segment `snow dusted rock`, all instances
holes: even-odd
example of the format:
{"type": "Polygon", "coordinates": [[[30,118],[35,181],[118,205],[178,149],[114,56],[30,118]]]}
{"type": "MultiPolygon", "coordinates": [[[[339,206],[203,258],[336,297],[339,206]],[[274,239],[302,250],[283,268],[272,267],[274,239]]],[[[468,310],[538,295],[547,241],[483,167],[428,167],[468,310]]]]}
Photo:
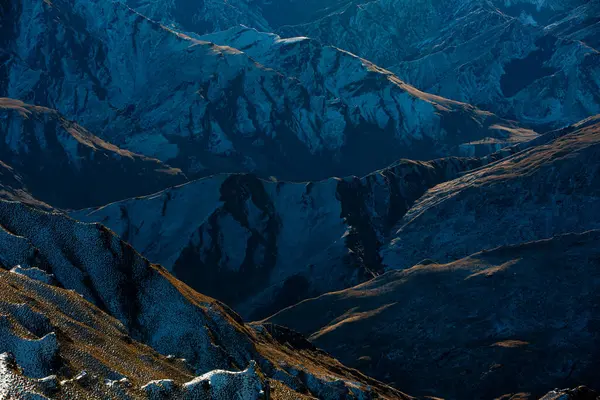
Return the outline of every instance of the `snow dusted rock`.
{"type": "Polygon", "coordinates": [[[184,182],[186,178],[180,171],[169,167],[159,161],[138,155],[121,149],[96,137],[80,126],[67,120],[53,110],[26,104],[20,101],[6,98],[0,98],[0,140],[3,144],[0,148],[0,158],[20,179],[20,185],[6,181],[6,186],[29,191],[31,195],[56,207],[69,208],[81,208],[92,205],[98,205],[133,196],[147,194],[184,182]]]}
{"type": "Polygon", "coordinates": [[[39,339],[33,339],[23,338],[14,334],[11,326],[11,322],[8,316],[0,316],[0,352],[4,353],[9,352],[14,355],[18,363],[23,369],[25,375],[34,378],[40,378],[49,374],[58,351],[58,345],[55,333],[50,333],[39,339]]]}
{"type": "Polygon", "coordinates": [[[38,268],[33,267],[31,268],[23,268],[19,265],[11,269],[11,272],[27,276],[33,279],[35,279],[47,284],[54,284],[55,282],[54,276],[43,271],[38,268]]]}
{"type": "Polygon", "coordinates": [[[174,381],[170,379],[165,379],[159,380],[152,381],[141,387],[141,390],[147,394],[148,398],[152,400],[157,399],[172,397],[175,395],[176,385],[174,381]]]}
{"type": "Polygon", "coordinates": [[[191,400],[205,398],[212,400],[223,400],[236,398],[251,400],[269,400],[268,387],[263,384],[262,380],[258,374],[256,362],[251,361],[249,366],[246,370],[239,372],[233,372],[218,370],[212,371],[197,378],[183,385],[184,398],[191,400]]]}
{"type": "Polygon", "coordinates": [[[215,297],[233,306],[249,319],[259,319],[309,296],[346,287],[368,279],[382,269],[378,251],[383,239],[412,203],[430,187],[457,176],[460,172],[481,166],[481,160],[448,158],[429,162],[402,161],[363,178],[331,179],[319,182],[298,184],[262,180],[250,175],[219,175],[203,179],[153,195],[111,204],[98,209],[83,210],[71,214],[74,218],[85,221],[96,221],[106,225],[154,262],[162,264],[177,277],[199,291],[215,297]]]}
{"type": "Polygon", "coordinates": [[[390,73],[368,62],[338,50],[321,46],[296,40],[282,41],[272,50],[284,49],[278,64],[292,63],[289,68],[273,69],[258,63],[242,51],[192,38],[147,19],[119,2],[63,0],[23,3],[16,0],[10,2],[5,42],[10,54],[6,63],[7,84],[2,94],[52,107],[114,144],[138,153],[168,161],[192,176],[208,175],[217,172],[255,172],[264,177],[275,175],[281,179],[305,181],[352,174],[365,174],[385,166],[402,156],[426,159],[458,153],[459,144],[490,137],[513,139],[501,125],[520,130],[514,124],[467,105],[425,94],[406,84],[390,73]],[[315,84],[301,73],[332,76],[332,81],[317,79],[315,84]],[[31,21],[36,21],[35,29],[29,29],[31,21]]]}
{"type": "MultiPolygon", "coordinates": [[[[152,265],[103,226],[78,223],[62,215],[35,211],[19,203],[1,202],[0,207],[0,225],[11,234],[10,238],[21,242],[21,246],[30,247],[29,254],[36,254],[38,266],[54,274],[61,286],[74,290],[124,323],[134,338],[143,338],[146,343],[167,354],[173,353],[187,358],[201,370],[215,369],[201,364],[206,360],[211,360],[209,365],[228,367],[230,356],[239,363],[245,362],[250,343],[238,334],[227,322],[232,318],[226,310],[223,315],[218,307],[198,294],[197,300],[208,308],[204,310],[186,300],[185,288],[180,290],[172,284],[161,267],[152,265]],[[209,339],[210,333],[216,337],[224,335],[235,341],[235,347],[227,354],[209,339]],[[187,319],[181,321],[178,315],[190,313],[187,319]],[[196,329],[199,325],[205,329],[196,329]]],[[[13,265],[24,261],[21,252],[4,253],[5,259],[13,265]]]]}
{"type": "MultiPolygon", "coordinates": [[[[308,370],[295,378],[296,388],[290,388],[280,381],[273,385],[287,392],[311,393],[309,387],[339,380],[343,386],[356,388],[356,382],[365,387],[359,391],[367,399],[378,396],[385,399],[407,398],[402,393],[344,367],[335,360],[313,348],[296,348],[265,330],[259,331],[248,326],[226,306],[215,300],[199,294],[169,274],[164,268],[150,263],[102,225],[79,223],[61,214],[43,212],[15,202],[0,202],[0,224],[7,236],[0,238],[2,257],[13,265],[29,255],[39,268],[54,274],[61,287],[48,285],[24,275],[0,269],[0,350],[13,352],[25,374],[42,377],[52,372],[61,383],[55,398],[130,398],[149,382],[171,379],[182,393],[196,394],[205,383],[211,382],[209,393],[216,399],[227,398],[232,390],[257,390],[259,398],[269,391],[265,385],[283,373],[278,361],[287,360],[289,370],[308,370]],[[31,250],[8,252],[10,239],[31,250]],[[192,368],[187,363],[159,354],[171,354],[188,359],[192,368]],[[250,369],[238,375],[239,366],[251,364],[250,369]],[[257,373],[264,385],[259,389],[254,378],[257,373]],[[195,381],[193,377],[218,370],[195,381]],[[260,365],[261,375],[251,360],[260,365]]],[[[350,400],[356,397],[349,388],[342,398],[350,400]]]]}
{"type": "Polygon", "coordinates": [[[43,400],[49,398],[44,396],[35,381],[35,380],[24,377],[16,361],[12,355],[8,353],[2,353],[0,356],[0,398],[6,399],[25,400],[43,400]]]}
{"type": "Polygon", "coordinates": [[[540,125],[563,126],[600,112],[600,54],[596,46],[599,26],[597,22],[598,4],[597,0],[545,1],[490,2],[474,0],[426,1],[416,0],[379,0],[350,6],[317,20],[301,25],[283,27],[279,30],[283,37],[306,36],[352,52],[396,73],[401,79],[422,90],[469,103],[491,111],[498,115],[540,125]],[[552,29],[557,20],[564,22],[552,29]]]}

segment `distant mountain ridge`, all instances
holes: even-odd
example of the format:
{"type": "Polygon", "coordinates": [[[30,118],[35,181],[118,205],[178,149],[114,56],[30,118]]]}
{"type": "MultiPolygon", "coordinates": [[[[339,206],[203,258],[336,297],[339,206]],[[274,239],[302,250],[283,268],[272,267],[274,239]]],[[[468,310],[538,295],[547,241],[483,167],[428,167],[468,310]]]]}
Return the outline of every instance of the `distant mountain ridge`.
{"type": "Polygon", "coordinates": [[[349,51],[395,73],[402,80],[424,91],[475,105],[501,116],[546,128],[563,127],[600,112],[600,82],[598,38],[600,34],[600,4],[595,0],[540,1],[466,0],[437,1],[405,0],[340,1],[310,2],[300,7],[297,1],[275,2],[240,0],[225,4],[207,1],[193,6],[184,1],[164,4],[153,1],[133,1],[128,4],[167,24],[172,23],[182,30],[202,34],[225,30],[240,24],[266,32],[275,32],[286,38],[305,37],[349,51]],[[202,24],[204,17],[217,22],[213,25],[202,24]],[[184,5],[185,13],[177,12],[178,7],[184,5]]]}
{"type": "MultiPolygon", "coordinates": [[[[521,139],[520,126],[468,105],[423,93],[406,84],[390,73],[366,61],[334,48],[322,48],[316,43],[290,43],[275,48],[284,48],[283,60],[273,59],[264,66],[239,50],[192,38],[148,19],[118,2],[58,1],[36,5],[12,1],[4,36],[6,82],[3,95],[55,109],[121,148],[161,160],[180,168],[191,178],[222,172],[254,172],[263,177],[274,175],[281,179],[300,181],[324,179],[332,176],[363,175],[386,166],[402,156],[423,159],[460,154],[460,145],[492,137],[503,143],[521,139]],[[282,68],[292,58],[301,63],[314,63],[312,73],[331,75],[332,79],[313,83],[299,75],[312,71],[282,68]],[[25,29],[31,21],[36,21],[36,32],[25,29]]],[[[526,137],[535,133],[525,130],[526,137]]]]}

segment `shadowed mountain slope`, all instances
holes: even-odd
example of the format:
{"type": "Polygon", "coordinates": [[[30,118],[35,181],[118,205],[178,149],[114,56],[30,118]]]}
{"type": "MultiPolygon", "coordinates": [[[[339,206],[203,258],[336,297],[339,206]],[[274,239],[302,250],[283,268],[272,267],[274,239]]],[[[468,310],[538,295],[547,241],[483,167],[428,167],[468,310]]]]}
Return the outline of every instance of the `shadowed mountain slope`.
{"type": "Polygon", "coordinates": [[[32,197],[59,208],[80,208],[103,204],[130,197],[151,193],[187,181],[181,171],[170,167],[157,160],[138,155],[121,149],[100,139],[75,123],[68,121],[55,111],[46,108],[29,105],[17,100],[0,98],[0,158],[3,168],[1,180],[8,198],[22,200],[32,204],[39,204],[32,197]]]}
{"type": "Polygon", "coordinates": [[[412,204],[429,188],[455,177],[460,173],[482,165],[482,160],[450,158],[426,162],[402,160],[387,168],[361,178],[331,179],[319,182],[301,184],[265,181],[251,175],[217,175],[147,196],[71,213],[78,220],[101,222],[113,230],[151,260],[162,264],[180,279],[199,291],[216,297],[237,309],[247,318],[262,318],[303,298],[351,286],[369,279],[383,270],[379,251],[384,239],[412,204]]]}
{"type": "MultiPolygon", "coordinates": [[[[113,335],[120,330],[122,337],[112,345],[117,349],[129,340],[131,348],[124,354],[133,357],[143,349],[136,341],[151,347],[160,353],[186,359],[189,364],[175,365],[169,375],[166,359],[149,350],[147,356],[137,361],[124,358],[120,364],[114,354],[104,361],[103,347],[96,349],[92,346],[86,351],[95,352],[92,357],[107,363],[103,373],[96,361],[80,354],[66,357],[72,368],[80,366],[92,369],[98,376],[97,385],[104,386],[104,378],[115,379],[115,373],[111,368],[135,381],[164,374],[164,379],[172,377],[178,385],[186,381],[186,374],[200,375],[216,370],[242,371],[250,364],[251,370],[246,373],[256,384],[270,378],[282,393],[295,391],[324,399],[349,399],[357,397],[406,398],[403,394],[342,365],[284,328],[271,325],[249,327],[224,304],[196,292],[169,274],[164,268],[150,263],[106,228],[100,225],[79,223],[63,215],[38,211],[19,203],[0,201],[0,261],[7,269],[19,264],[13,273],[33,277],[18,281],[16,296],[26,296],[29,290],[34,290],[32,305],[44,312],[56,307],[58,315],[49,315],[60,326],[64,320],[60,313],[70,315],[75,324],[95,325],[94,319],[81,319],[80,315],[95,315],[101,326],[108,325],[106,332],[96,332],[87,337],[68,329],[66,338],[58,336],[59,341],[72,339],[80,342],[73,345],[76,350],[89,341],[112,339],[102,334],[113,335]],[[158,370],[153,374],[145,369],[154,362],[158,370]],[[53,284],[73,292],[48,288],[47,284],[53,284]],[[136,363],[142,363],[142,369],[126,373],[128,368],[136,369],[136,363]],[[69,311],[74,298],[79,299],[73,310],[69,311]],[[42,280],[45,284],[31,283],[31,279],[42,280]],[[260,367],[259,377],[254,373],[260,367]]],[[[41,360],[41,370],[28,377],[38,378],[48,373],[61,373],[52,363],[41,360]]],[[[0,353],[12,350],[6,341],[0,341],[0,353]]],[[[185,384],[172,390],[171,394],[191,389],[185,384]]],[[[2,280],[8,285],[12,280],[8,278],[2,280]]],[[[63,374],[75,373],[72,369],[63,374]]]]}
{"type": "Polygon", "coordinates": [[[600,310],[597,293],[600,282],[600,232],[593,231],[581,234],[570,234],[543,241],[521,244],[478,253],[449,264],[436,264],[430,260],[403,271],[391,271],[359,286],[307,300],[280,312],[267,320],[293,328],[307,335],[313,343],[327,350],[344,362],[417,395],[430,395],[448,399],[481,398],[539,398],[551,387],[577,386],[583,382],[597,384],[600,310]]]}
{"type": "Polygon", "coordinates": [[[426,257],[441,262],[445,262],[458,259],[480,250],[528,241],[548,238],[560,234],[600,228],[600,220],[595,205],[599,196],[600,182],[600,124],[596,116],[576,125],[554,140],[520,152],[510,157],[433,188],[417,201],[395,228],[389,244],[382,252],[385,264],[392,268],[408,268],[426,257]]]}

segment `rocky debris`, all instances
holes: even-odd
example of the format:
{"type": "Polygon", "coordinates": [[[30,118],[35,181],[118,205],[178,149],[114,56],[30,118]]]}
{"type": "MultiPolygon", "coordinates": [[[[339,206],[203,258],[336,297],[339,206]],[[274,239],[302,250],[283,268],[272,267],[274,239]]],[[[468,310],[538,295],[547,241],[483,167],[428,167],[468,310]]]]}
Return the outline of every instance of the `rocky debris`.
{"type": "Polygon", "coordinates": [[[23,370],[24,375],[34,378],[41,378],[49,374],[58,352],[58,344],[56,334],[52,332],[41,338],[23,338],[14,334],[11,326],[11,322],[8,316],[0,316],[0,353],[11,352],[23,370]]]}
{"type": "Polygon", "coordinates": [[[382,249],[383,263],[390,268],[408,268],[427,257],[439,262],[456,260],[483,249],[491,249],[499,246],[548,238],[561,234],[600,228],[600,221],[594,206],[596,199],[600,196],[598,180],[600,169],[597,156],[600,140],[600,125],[597,118],[592,118],[562,133],[558,132],[553,140],[525,150],[456,179],[434,187],[415,203],[393,230],[389,244],[382,249]]]}
{"type": "Polygon", "coordinates": [[[482,165],[482,160],[450,158],[428,162],[400,161],[385,169],[361,178],[354,177],[299,184],[265,181],[250,175],[220,175],[200,180],[153,195],[114,203],[101,208],[71,213],[77,220],[102,222],[154,262],[162,264],[177,277],[198,291],[217,298],[232,306],[250,320],[263,318],[306,297],[345,288],[366,280],[383,270],[379,250],[386,236],[413,203],[430,187],[457,176],[462,172],[482,165]]]}
{"type": "Polygon", "coordinates": [[[29,268],[24,268],[18,265],[11,269],[11,272],[27,276],[31,278],[47,284],[55,284],[55,280],[54,276],[43,271],[38,268],[33,267],[29,268]]]}
{"type": "Polygon", "coordinates": [[[580,386],[574,389],[561,389],[563,390],[556,389],[551,391],[539,400],[596,400],[600,398],[600,395],[595,391],[591,389],[584,386],[580,386]]]}
{"type": "MultiPolygon", "coordinates": [[[[27,5],[15,0],[10,3],[3,37],[8,59],[5,63],[6,84],[0,94],[51,107],[121,148],[165,161],[184,170],[189,177],[198,177],[223,172],[254,172],[263,177],[276,176],[281,179],[300,181],[324,179],[333,176],[362,175],[385,166],[402,156],[420,159],[429,159],[458,153],[460,144],[488,137],[513,137],[509,130],[519,131],[518,124],[503,120],[469,105],[426,94],[405,83],[390,73],[366,61],[333,48],[320,50],[318,45],[309,45],[317,53],[296,61],[296,65],[307,65],[306,73],[331,75],[334,79],[319,88],[295,71],[276,70],[260,64],[240,50],[194,38],[148,19],[119,2],[57,0],[27,5]]],[[[303,54],[306,44],[282,41],[282,64],[303,54]]]]}
{"type": "Polygon", "coordinates": [[[287,326],[308,336],[313,344],[324,349],[343,362],[416,395],[454,399],[477,398],[498,398],[509,393],[530,393],[524,398],[540,398],[551,386],[573,386],[578,382],[596,382],[598,363],[597,353],[599,310],[596,297],[599,281],[600,231],[591,231],[583,234],[573,234],[477,253],[449,264],[425,262],[403,271],[391,271],[359,286],[304,301],[273,316],[268,321],[287,326]]]}
{"type": "Polygon", "coordinates": [[[43,392],[35,380],[23,376],[21,371],[13,355],[9,353],[2,353],[0,356],[0,397],[5,399],[26,400],[43,400],[48,398],[43,395],[43,392]]]}
{"type": "MultiPolygon", "coordinates": [[[[0,139],[4,144],[0,149],[0,159],[6,162],[0,181],[13,191],[7,191],[13,196],[2,196],[14,200],[22,200],[24,192],[35,198],[60,208],[80,208],[104,204],[130,197],[147,194],[185,182],[186,178],[181,172],[158,161],[123,150],[100,139],[75,123],[68,121],[54,110],[29,105],[17,100],[0,97],[0,139]]],[[[35,201],[29,200],[31,204],[37,205],[35,201]]]]}

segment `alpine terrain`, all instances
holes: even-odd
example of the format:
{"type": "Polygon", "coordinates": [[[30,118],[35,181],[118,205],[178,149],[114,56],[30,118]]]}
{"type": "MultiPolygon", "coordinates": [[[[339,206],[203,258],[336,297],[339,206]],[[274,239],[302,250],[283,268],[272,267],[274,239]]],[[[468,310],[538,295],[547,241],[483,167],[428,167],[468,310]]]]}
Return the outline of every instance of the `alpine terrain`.
{"type": "Polygon", "coordinates": [[[0,0],[0,400],[90,399],[157,400],[600,400],[600,0],[0,0]]]}

